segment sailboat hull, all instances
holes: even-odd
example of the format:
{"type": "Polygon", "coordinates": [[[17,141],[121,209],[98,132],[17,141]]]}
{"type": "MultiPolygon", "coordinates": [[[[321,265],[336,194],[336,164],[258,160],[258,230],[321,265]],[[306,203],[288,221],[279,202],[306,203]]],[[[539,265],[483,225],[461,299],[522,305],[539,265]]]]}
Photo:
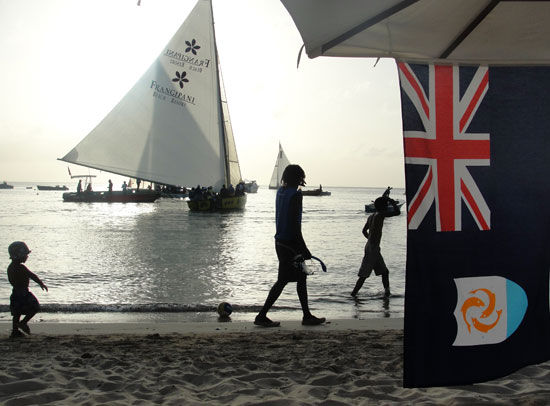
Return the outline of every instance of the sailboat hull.
{"type": "Polygon", "coordinates": [[[191,200],[187,201],[189,209],[192,211],[214,211],[237,210],[243,210],[246,204],[247,198],[246,194],[242,196],[218,198],[211,199],[205,200],[191,200]]]}
{"type": "Polygon", "coordinates": [[[125,203],[135,202],[146,203],[151,203],[160,197],[160,193],[148,190],[139,191],[129,190],[125,192],[121,191],[116,191],[110,192],[106,191],[94,192],[86,192],[76,193],[72,192],[63,194],[63,200],[66,202],[86,202],[125,203]]]}

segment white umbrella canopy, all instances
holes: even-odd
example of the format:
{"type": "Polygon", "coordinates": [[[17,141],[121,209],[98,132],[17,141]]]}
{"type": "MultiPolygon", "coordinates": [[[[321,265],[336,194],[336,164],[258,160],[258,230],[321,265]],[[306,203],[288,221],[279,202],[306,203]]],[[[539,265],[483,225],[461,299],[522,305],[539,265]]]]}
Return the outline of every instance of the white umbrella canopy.
{"type": "Polygon", "coordinates": [[[524,65],[550,65],[550,0],[315,0],[281,0],[293,19],[303,39],[306,52],[311,59],[320,56],[362,57],[390,57],[398,60],[452,64],[524,65]]]}

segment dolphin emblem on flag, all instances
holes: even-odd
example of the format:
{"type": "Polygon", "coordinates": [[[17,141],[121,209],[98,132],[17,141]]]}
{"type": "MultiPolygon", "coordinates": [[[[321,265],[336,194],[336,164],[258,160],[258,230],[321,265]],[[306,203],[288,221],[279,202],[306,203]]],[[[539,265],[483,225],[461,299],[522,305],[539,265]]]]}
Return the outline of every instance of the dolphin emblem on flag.
{"type": "Polygon", "coordinates": [[[527,297],[524,290],[516,283],[499,276],[487,276],[483,277],[460,278],[454,279],[457,289],[457,305],[454,313],[458,328],[454,346],[464,346],[494,344],[504,341],[515,331],[523,319],[527,308],[527,297]]]}

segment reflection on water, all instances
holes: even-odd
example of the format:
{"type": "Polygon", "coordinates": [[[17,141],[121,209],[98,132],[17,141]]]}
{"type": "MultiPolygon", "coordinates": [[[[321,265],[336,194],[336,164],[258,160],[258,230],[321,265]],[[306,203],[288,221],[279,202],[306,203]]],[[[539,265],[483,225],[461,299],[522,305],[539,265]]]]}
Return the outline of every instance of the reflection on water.
{"type": "MultiPolygon", "coordinates": [[[[378,294],[367,293],[367,296],[363,298],[360,296],[353,298],[355,307],[354,310],[353,318],[358,319],[364,318],[364,313],[369,311],[377,313],[377,317],[382,317],[387,318],[392,317],[392,311],[390,308],[390,302],[395,301],[402,302],[403,296],[394,294],[389,297],[385,296],[382,292],[378,294]]],[[[364,291],[362,296],[365,296],[364,291]]],[[[394,318],[395,314],[393,314],[394,318]]]]}
{"type": "MultiPolygon", "coordinates": [[[[50,293],[44,293],[32,288],[43,304],[101,304],[106,305],[171,303],[184,304],[200,313],[200,306],[214,306],[221,301],[231,302],[235,308],[234,319],[242,317],[251,319],[262,304],[277,275],[277,261],[274,248],[274,204],[275,192],[262,187],[257,194],[249,194],[246,211],[229,213],[190,213],[184,200],[162,199],[152,204],[62,203],[61,192],[39,192],[25,189],[23,184],[11,191],[0,191],[0,245],[5,247],[4,267],[8,265],[7,245],[15,240],[25,240],[33,251],[27,265],[49,285],[50,293]]],[[[328,273],[318,272],[308,279],[310,303],[314,312],[327,317],[365,318],[372,317],[401,317],[403,313],[405,254],[405,215],[386,219],[382,243],[382,252],[390,271],[391,289],[394,295],[389,300],[380,298],[383,288],[379,277],[372,277],[366,281],[356,301],[349,294],[355,283],[366,240],[360,233],[365,221],[364,205],[379,195],[384,189],[352,188],[331,188],[332,197],[304,197],[303,233],[310,250],[324,261],[328,268],[328,273]]],[[[288,284],[273,310],[281,318],[300,318],[301,314],[294,284],[288,284]]],[[[6,279],[0,286],[0,303],[9,303],[10,287],[6,279]]],[[[395,197],[404,197],[394,190],[395,197]]]]}

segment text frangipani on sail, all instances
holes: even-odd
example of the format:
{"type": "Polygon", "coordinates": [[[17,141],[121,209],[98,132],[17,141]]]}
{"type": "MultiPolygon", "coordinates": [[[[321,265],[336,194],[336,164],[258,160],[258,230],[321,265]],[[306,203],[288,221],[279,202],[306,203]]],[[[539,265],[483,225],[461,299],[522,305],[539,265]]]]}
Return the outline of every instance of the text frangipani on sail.
{"type": "Polygon", "coordinates": [[[170,58],[185,62],[192,65],[200,67],[209,68],[211,60],[207,59],[202,59],[190,56],[167,48],[164,55],[170,58]]]}
{"type": "MultiPolygon", "coordinates": [[[[169,87],[163,86],[154,80],[151,83],[150,89],[154,89],[155,94],[152,96],[158,97],[159,95],[168,96],[179,100],[185,103],[189,103],[190,104],[195,105],[195,97],[183,93],[169,87]]],[[[175,103],[178,104],[180,103],[175,103]]]]}

